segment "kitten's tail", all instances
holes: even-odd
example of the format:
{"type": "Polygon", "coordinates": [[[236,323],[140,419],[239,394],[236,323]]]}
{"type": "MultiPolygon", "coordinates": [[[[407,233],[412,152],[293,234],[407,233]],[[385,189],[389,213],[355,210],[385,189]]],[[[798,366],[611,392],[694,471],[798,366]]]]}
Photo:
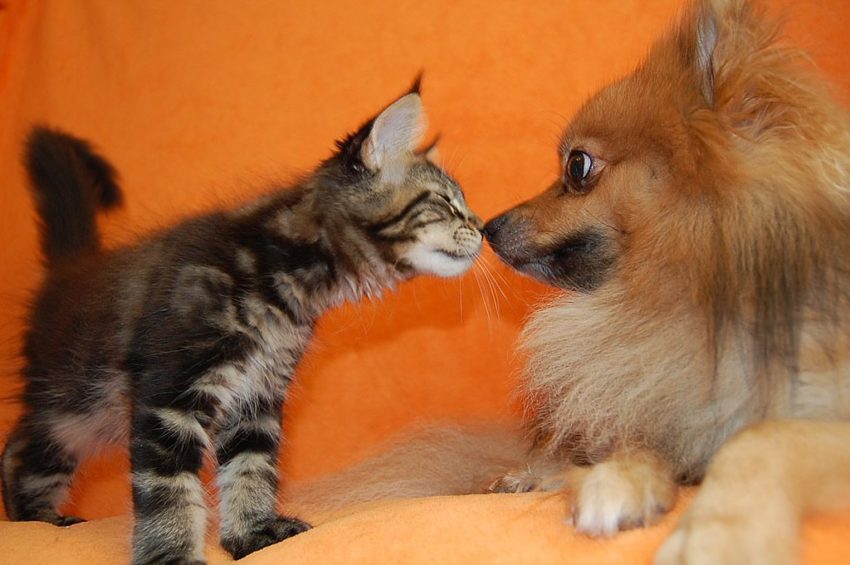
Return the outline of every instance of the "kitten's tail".
{"type": "Polygon", "coordinates": [[[294,509],[314,512],[328,512],[358,504],[377,500],[480,493],[484,492],[494,479],[507,472],[518,468],[525,461],[529,446],[523,434],[517,428],[493,424],[485,426],[432,425],[402,433],[363,461],[340,472],[302,483],[287,484],[285,499],[294,509]]]}
{"type": "Polygon", "coordinates": [[[100,240],[95,220],[97,209],[107,210],[119,206],[122,201],[122,193],[116,181],[117,174],[113,168],[104,158],[97,154],[87,142],[57,130],[37,125],[27,139],[24,157],[24,163],[28,173],[39,217],[41,244],[48,266],[52,266],[61,261],[99,250],[100,240]]]}

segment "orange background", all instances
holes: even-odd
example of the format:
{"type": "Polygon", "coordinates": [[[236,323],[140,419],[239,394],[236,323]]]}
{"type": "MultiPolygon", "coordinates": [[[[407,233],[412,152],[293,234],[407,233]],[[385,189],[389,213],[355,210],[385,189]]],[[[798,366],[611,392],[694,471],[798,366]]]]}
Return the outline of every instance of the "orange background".
{"type": "MultiPolygon", "coordinates": [[[[334,141],[402,93],[419,70],[424,70],[423,95],[433,133],[441,132],[441,150],[446,167],[464,185],[470,205],[485,219],[544,188],[556,172],[555,142],[566,121],[591,91],[634,68],[655,36],[674,19],[681,5],[677,0],[564,0],[557,2],[471,0],[324,2],[307,1],[143,0],[0,0],[0,379],[0,395],[9,395],[18,384],[18,352],[27,298],[41,279],[33,212],[19,160],[22,139],[33,122],[46,122],[91,140],[121,171],[127,206],[101,223],[107,245],[117,245],[190,214],[243,200],[274,183],[285,183],[329,155],[334,141]]],[[[414,421],[516,418],[518,403],[510,398],[522,364],[513,347],[521,321],[547,290],[497,265],[488,249],[485,259],[500,291],[471,274],[460,280],[417,279],[377,304],[348,306],[326,316],[298,376],[298,386],[287,406],[282,468],[288,477],[302,479],[341,468],[363,456],[374,444],[414,421]]],[[[773,1],[771,10],[788,18],[787,35],[813,55],[814,60],[837,85],[841,98],[850,92],[850,7],[845,0],[773,1]]],[[[128,466],[122,455],[106,454],[83,467],[71,509],[87,519],[129,513],[128,466]]],[[[0,438],[4,437],[19,411],[13,403],[0,406],[0,438]]]]}

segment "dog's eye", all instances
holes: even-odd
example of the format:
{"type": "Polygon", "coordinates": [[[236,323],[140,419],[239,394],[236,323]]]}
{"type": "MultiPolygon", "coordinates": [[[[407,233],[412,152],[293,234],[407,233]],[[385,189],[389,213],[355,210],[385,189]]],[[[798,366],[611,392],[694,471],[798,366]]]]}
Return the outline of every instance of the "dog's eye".
{"type": "Polygon", "coordinates": [[[576,150],[572,150],[569,155],[566,163],[565,172],[566,180],[571,187],[580,191],[584,188],[589,177],[594,165],[592,157],[584,151],[576,150]]]}

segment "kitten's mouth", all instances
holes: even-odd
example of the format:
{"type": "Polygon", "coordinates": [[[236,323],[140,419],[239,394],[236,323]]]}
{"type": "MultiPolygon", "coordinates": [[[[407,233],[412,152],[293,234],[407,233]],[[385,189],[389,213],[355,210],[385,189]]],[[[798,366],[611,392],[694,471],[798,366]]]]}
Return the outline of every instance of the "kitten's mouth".
{"type": "Polygon", "coordinates": [[[467,260],[472,261],[478,256],[478,252],[471,253],[464,251],[454,251],[443,249],[436,249],[436,252],[453,259],[458,260],[467,260]]]}

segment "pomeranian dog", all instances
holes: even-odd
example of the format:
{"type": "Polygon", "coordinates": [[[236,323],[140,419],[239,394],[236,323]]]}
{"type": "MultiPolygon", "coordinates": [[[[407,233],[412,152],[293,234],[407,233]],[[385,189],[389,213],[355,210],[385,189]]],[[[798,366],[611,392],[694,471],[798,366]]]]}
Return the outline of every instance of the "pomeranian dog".
{"type": "Polygon", "coordinates": [[[778,44],[778,27],[746,0],[700,0],[690,6],[676,28],[659,39],[637,71],[602,90],[584,104],[565,131],[558,150],[563,174],[544,192],[489,221],[484,233],[501,260],[519,271],[569,292],[535,314],[523,332],[530,358],[525,386],[533,447],[523,471],[502,476],[492,490],[521,491],[562,484],[570,490],[574,527],[592,536],[610,536],[623,529],[652,524],[674,504],[678,484],[704,482],[685,518],[657,555],[659,563],[794,563],[800,516],[805,511],[850,503],[850,119],[799,52],[778,44]]]}
{"type": "Polygon", "coordinates": [[[590,536],[611,536],[621,530],[654,524],[674,504],[679,484],[703,483],[683,520],[658,553],[657,563],[794,563],[798,557],[798,528],[804,511],[850,506],[850,139],[850,118],[800,52],[779,43],[777,26],[746,0],[695,0],[676,27],[658,40],[638,70],[597,93],[581,108],[565,131],[559,149],[562,174],[546,191],[487,222],[484,233],[498,256],[512,268],[568,292],[539,310],[525,327],[522,341],[529,355],[523,393],[529,404],[528,445],[509,433],[432,429],[410,436],[396,447],[337,476],[314,483],[296,498],[341,504],[379,498],[474,492],[487,488],[485,477],[501,474],[489,490],[505,492],[565,489],[574,526],[590,536]]]}

